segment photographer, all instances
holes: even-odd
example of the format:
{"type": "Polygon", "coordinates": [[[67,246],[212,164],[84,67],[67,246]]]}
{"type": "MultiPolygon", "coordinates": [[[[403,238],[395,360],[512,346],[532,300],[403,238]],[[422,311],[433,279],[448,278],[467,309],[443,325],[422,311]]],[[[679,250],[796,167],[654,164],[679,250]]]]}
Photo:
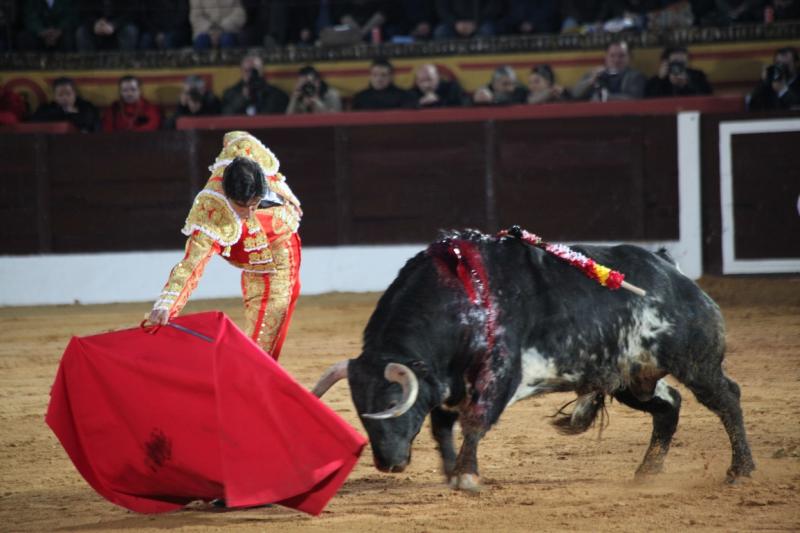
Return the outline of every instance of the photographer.
{"type": "Polygon", "coordinates": [[[585,74],[574,87],[572,91],[573,96],[577,99],[596,101],[621,100],[638,99],[643,97],[646,83],[646,79],[643,74],[629,67],[630,53],[627,43],[623,41],[612,41],[607,47],[603,66],[597,67],[585,74]]]}
{"type": "Polygon", "coordinates": [[[680,47],[668,47],[663,50],[658,75],[653,77],[648,80],[645,90],[645,97],[664,97],[702,95],[712,95],[712,89],[705,75],[702,71],[688,67],[689,55],[687,48],[679,46],[680,47]]]}
{"type": "Polygon", "coordinates": [[[338,112],[342,110],[341,99],[337,90],[329,86],[320,76],[319,72],[313,66],[305,66],[299,70],[297,82],[290,98],[286,113],[293,114],[338,112]]]}
{"type": "Polygon", "coordinates": [[[800,80],[798,76],[798,54],[797,49],[790,47],[777,50],[774,57],[774,63],[765,69],[762,75],[762,80],[756,88],[746,97],[747,109],[753,111],[789,109],[800,108],[800,80]]]}
{"type": "Polygon", "coordinates": [[[161,124],[161,111],[159,107],[150,103],[141,96],[141,90],[138,78],[131,76],[124,76],[119,79],[119,91],[120,99],[112,103],[103,116],[102,124],[104,132],[121,131],[153,131],[158,130],[161,124]]]}
{"type": "Polygon", "coordinates": [[[175,129],[177,120],[182,117],[186,117],[216,115],[220,114],[221,108],[221,102],[206,86],[205,80],[199,76],[195,75],[191,75],[185,78],[182,91],[179,98],[178,106],[175,112],[165,123],[164,129],[175,129]]]}
{"type": "Polygon", "coordinates": [[[241,71],[241,80],[223,93],[222,106],[223,114],[231,115],[242,114],[247,115],[284,113],[290,98],[280,89],[268,83],[263,76],[263,64],[261,58],[255,54],[247,54],[240,63],[241,71]]]}

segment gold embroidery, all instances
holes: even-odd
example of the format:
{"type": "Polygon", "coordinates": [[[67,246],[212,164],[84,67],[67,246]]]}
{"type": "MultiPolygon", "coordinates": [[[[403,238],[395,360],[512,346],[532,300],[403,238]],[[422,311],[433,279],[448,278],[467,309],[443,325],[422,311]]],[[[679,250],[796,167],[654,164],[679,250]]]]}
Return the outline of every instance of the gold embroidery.
{"type": "Polygon", "coordinates": [[[266,236],[263,231],[258,234],[254,236],[250,237],[246,237],[244,240],[244,250],[248,252],[258,250],[265,248],[268,244],[266,236]]]}
{"type": "Polygon", "coordinates": [[[268,248],[253,252],[248,255],[249,263],[252,265],[270,263],[273,261],[272,254],[268,248]]]}
{"type": "Polygon", "coordinates": [[[167,307],[170,311],[170,317],[178,314],[185,304],[200,278],[207,263],[217,250],[213,239],[202,233],[196,232],[187,239],[184,258],[173,268],[161,294],[156,306],[167,307]]]}
{"type": "Polygon", "coordinates": [[[260,224],[255,217],[250,217],[246,222],[247,229],[249,234],[253,235],[259,233],[262,229],[260,224]]]}
{"type": "Polygon", "coordinates": [[[260,329],[256,326],[260,325],[259,315],[262,305],[266,305],[264,299],[267,295],[265,293],[265,281],[269,278],[264,274],[255,274],[246,272],[242,272],[241,282],[244,307],[245,307],[245,333],[256,341],[260,329]]]}
{"type": "Polygon", "coordinates": [[[260,164],[267,175],[275,174],[279,168],[279,161],[275,155],[251,134],[241,131],[235,131],[225,134],[223,141],[223,149],[218,156],[217,161],[232,159],[236,157],[247,157],[254,160],[260,164]]]}
{"type": "Polygon", "coordinates": [[[280,257],[279,262],[281,266],[269,276],[267,283],[266,275],[246,272],[242,273],[242,285],[244,296],[247,333],[268,353],[272,353],[282,325],[286,317],[291,300],[291,268],[288,249],[283,246],[274,252],[280,257]],[[268,282],[269,290],[265,291],[268,282]]]}
{"type": "Polygon", "coordinates": [[[229,246],[235,244],[241,236],[241,226],[237,218],[225,199],[202,190],[196,197],[193,205],[188,215],[182,232],[187,235],[192,234],[195,230],[199,230],[224,246],[229,246]]]}

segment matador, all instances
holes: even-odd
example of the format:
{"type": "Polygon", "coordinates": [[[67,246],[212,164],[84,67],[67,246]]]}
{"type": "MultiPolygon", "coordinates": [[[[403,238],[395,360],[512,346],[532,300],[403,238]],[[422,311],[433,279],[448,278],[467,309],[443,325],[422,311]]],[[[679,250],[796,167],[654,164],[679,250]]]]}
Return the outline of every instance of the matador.
{"type": "Polygon", "coordinates": [[[279,357],[300,288],[299,271],[301,256],[301,242],[297,232],[302,214],[300,203],[279,171],[279,159],[263,144],[248,132],[235,131],[224,134],[222,151],[210,167],[211,176],[205,186],[196,196],[182,231],[188,237],[183,258],[173,269],[148,319],[152,323],[165,324],[181,311],[198,282],[208,261],[217,254],[242,271],[241,284],[246,320],[246,333],[277,361],[279,357]],[[244,189],[230,183],[242,174],[252,181],[244,189]]]}

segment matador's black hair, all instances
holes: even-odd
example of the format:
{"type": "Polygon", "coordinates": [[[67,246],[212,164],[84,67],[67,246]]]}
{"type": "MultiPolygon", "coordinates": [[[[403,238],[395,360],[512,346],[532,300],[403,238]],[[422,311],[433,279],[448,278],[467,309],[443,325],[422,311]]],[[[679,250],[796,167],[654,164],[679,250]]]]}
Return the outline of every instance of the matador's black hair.
{"type": "Polygon", "coordinates": [[[223,189],[226,196],[233,201],[241,203],[247,203],[257,197],[264,197],[266,184],[263,172],[259,164],[251,159],[243,157],[236,157],[225,169],[223,175],[223,189]]]}

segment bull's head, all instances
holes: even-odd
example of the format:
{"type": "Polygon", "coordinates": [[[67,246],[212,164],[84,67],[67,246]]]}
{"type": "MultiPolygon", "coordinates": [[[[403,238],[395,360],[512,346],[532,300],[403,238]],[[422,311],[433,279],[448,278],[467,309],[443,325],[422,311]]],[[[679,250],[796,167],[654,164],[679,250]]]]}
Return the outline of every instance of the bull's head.
{"type": "Polygon", "coordinates": [[[376,468],[385,472],[402,472],[410,461],[411,443],[419,431],[426,415],[430,409],[425,407],[429,402],[418,401],[420,394],[420,381],[411,367],[395,362],[377,364],[361,356],[360,358],[334,364],[322,377],[312,391],[320,398],[336,381],[347,377],[353,401],[370,439],[376,468]]]}

